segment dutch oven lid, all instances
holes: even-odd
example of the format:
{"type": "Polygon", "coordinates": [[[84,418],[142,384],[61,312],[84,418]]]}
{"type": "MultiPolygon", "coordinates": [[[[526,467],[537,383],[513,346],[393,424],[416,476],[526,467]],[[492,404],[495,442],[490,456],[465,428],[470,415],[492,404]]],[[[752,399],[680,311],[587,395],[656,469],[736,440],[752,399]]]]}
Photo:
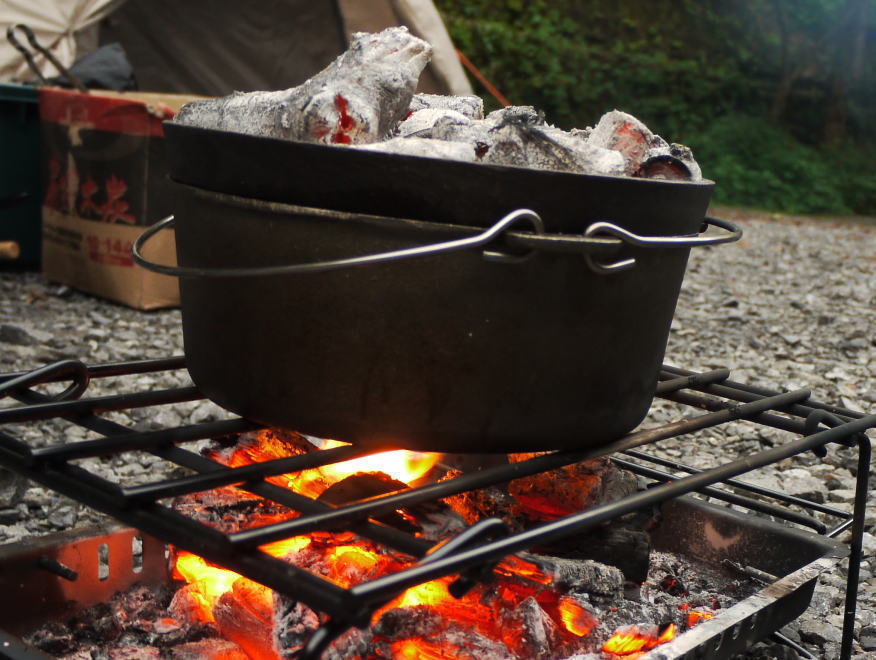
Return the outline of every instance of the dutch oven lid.
{"type": "Polygon", "coordinates": [[[164,122],[170,176],[173,180],[200,188],[257,199],[350,212],[487,227],[513,209],[532,208],[543,218],[547,231],[573,233],[582,231],[591,223],[602,219],[646,235],[676,235],[696,232],[706,212],[714,184],[707,180],[697,183],[598,175],[589,175],[391,154],[254,136],[164,122]]]}

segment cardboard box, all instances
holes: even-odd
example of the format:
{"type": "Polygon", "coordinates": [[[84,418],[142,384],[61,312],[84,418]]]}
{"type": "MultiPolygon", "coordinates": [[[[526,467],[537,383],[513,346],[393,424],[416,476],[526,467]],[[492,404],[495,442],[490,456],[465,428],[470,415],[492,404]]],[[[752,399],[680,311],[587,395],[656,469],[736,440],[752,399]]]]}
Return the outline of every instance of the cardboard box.
{"type": "MultiPolygon", "coordinates": [[[[171,118],[182,104],[200,97],[143,93],[95,91],[87,94],[56,88],[40,89],[41,153],[43,193],[42,214],[43,229],[42,252],[43,273],[47,278],[132,307],[145,310],[179,305],[177,280],[138,268],[131,258],[131,245],[145,227],[172,213],[164,153],[162,121],[171,118]]],[[[175,247],[172,231],[166,231],[149,244],[144,256],[163,263],[175,263],[175,247]]]]}

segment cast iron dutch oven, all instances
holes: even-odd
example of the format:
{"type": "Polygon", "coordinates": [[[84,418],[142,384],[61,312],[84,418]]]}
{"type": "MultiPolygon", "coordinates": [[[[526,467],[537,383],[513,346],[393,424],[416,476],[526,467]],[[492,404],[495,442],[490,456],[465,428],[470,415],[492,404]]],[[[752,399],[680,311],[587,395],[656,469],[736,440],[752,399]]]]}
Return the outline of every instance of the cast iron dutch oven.
{"type": "Polygon", "coordinates": [[[412,157],[271,139],[166,123],[171,176],[178,184],[173,215],[146,231],[134,248],[138,262],[156,271],[179,276],[186,360],[193,380],[209,399],[253,421],[354,443],[448,452],[506,452],[594,446],[615,439],[640,423],[652,399],[690,247],[737,240],[741,232],[728,222],[704,218],[713,184],[583,175],[412,157]],[[150,264],[139,254],[144,243],[161,228],[175,223],[179,267],[150,264]],[[700,234],[711,223],[725,231],[700,234]]]}

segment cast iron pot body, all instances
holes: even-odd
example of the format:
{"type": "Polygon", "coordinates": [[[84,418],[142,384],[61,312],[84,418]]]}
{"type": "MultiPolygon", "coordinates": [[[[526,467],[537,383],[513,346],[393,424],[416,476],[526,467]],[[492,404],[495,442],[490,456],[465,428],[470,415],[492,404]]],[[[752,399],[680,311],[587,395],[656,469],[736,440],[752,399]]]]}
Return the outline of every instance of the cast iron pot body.
{"type": "MultiPolygon", "coordinates": [[[[587,447],[610,441],[639,424],[651,402],[689,252],[688,248],[629,248],[617,256],[636,258],[636,267],[618,274],[593,273],[580,255],[538,252],[522,263],[492,263],[477,249],[317,273],[249,278],[182,278],[180,282],[185,351],[190,375],[204,394],[221,406],[261,423],[354,443],[446,452],[505,452],[587,447]]],[[[523,206],[539,213],[548,233],[581,234],[593,221],[607,220],[641,235],[694,235],[700,228],[712,190],[711,182],[693,184],[581,175],[409,157],[290,142],[167,124],[166,137],[175,187],[176,240],[179,265],[205,268],[258,267],[330,260],[406,248],[466,236],[523,206]]]]}

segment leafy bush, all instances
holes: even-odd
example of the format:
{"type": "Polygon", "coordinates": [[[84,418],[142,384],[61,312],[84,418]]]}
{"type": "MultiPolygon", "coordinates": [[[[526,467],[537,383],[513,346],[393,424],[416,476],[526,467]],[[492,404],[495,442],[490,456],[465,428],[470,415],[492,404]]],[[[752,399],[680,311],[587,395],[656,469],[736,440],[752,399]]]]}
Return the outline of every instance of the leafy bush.
{"type": "Polygon", "coordinates": [[[703,133],[689,140],[706,177],[716,180],[715,202],[800,213],[866,213],[876,211],[876,185],[868,171],[873,166],[853,149],[834,153],[801,144],[785,129],[771,125],[763,118],[735,114],[717,120],[703,133]],[[843,164],[848,171],[843,174],[838,164],[843,164]],[[848,158],[849,153],[856,153],[856,158],[848,158]]]}
{"type": "MultiPolygon", "coordinates": [[[[813,40],[826,25],[839,20],[841,3],[831,0],[731,3],[716,0],[682,0],[672,3],[621,2],[605,0],[435,0],[457,45],[514,104],[532,105],[544,111],[548,121],[565,128],[591,126],[605,112],[615,108],[634,114],[666,139],[691,145],[707,177],[716,180],[718,202],[800,213],[856,213],[876,215],[876,163],[871,155],[876,130],[872,72],[849,89],[849,134],[856,137],[841,149],[820,148],[831,79],[801,81],[778,125],[768,123],[781,77],[781,44],[774,11],[781,5],[795,25],[794,39],[813,40]]],[[[484,96],[489,110],[499,106],[475,83],[477,93],[484,96]]],[[[837,54],[825,51],[821,60],[837,54]]]]}
{"type": "Polygon", "coordinates": [[[847,143],[843,148],[825,153],[826,161],[831,168],[832,176],[843,197],[845,203],[853,212],[863,215],[876,216],[876,165],[873,158],[874,147],[864,144],[847,143]]]}

